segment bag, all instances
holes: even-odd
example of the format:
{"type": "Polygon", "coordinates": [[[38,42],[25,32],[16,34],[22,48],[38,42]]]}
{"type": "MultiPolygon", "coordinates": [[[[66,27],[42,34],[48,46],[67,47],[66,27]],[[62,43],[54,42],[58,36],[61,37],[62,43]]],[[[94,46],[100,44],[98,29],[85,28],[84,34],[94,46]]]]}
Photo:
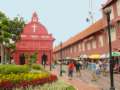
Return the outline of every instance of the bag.
{"type": "Polygon", "coordinates": [[[100,74],[100,70],[98,68],[96,71],[96,75],[99,75],[100,74]]]}

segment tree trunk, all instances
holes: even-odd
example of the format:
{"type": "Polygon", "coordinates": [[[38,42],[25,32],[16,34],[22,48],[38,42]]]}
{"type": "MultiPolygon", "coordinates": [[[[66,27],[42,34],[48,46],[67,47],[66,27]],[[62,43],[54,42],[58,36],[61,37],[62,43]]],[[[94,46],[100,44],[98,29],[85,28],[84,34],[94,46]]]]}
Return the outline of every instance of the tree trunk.
{"type": "Polygon", "coordinates": [[[4,48],[3,44],[0,44],[1,52],[1,64],[4,64],[4,48]]]}
{"type": "Polygon", "coordinates": [[[8,51],[5,47],[4,49],[4,63],[7,64],[9,60],[8,51]]]}

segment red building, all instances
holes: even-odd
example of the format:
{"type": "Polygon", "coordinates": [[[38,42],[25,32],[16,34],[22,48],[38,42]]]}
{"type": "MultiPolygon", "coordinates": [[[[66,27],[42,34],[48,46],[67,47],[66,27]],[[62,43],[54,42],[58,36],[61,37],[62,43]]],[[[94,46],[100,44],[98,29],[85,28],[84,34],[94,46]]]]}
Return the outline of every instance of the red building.
{"type": "MultiPolygon", "coordinates": [[[[48,32],[44,25],[42,25],[39,21],[38,17],[36,13],[33,13],[33,15],[31,21],[27,24],[25,26],[22,33],[21,34],[21,38],[16,44],[16,50],[13,56],[14,59],[16,64],[20,64],[21,62],[20,57],[22,54],[26,54],[26,53],[30,55],[31,54],[36,51],[38,52],[37,57],[37,63],[41,63],[42,61],[42,56],[45,55],[47,56],[47,64],[50,64],[52,61],[53,44],[54,38],[52,36],[52,34],[48,34],[48,32]]],[[[24,62],[25,64],[25,61],[24,62]]]]}
{"type": "Polygon", "coordinates": [[[63,42],[62,47],[58,46],[54,48],[54,59],[56,60],[60,59],[60,53],[62,48],[62,54],[64,59],[68,57],[74,58],[84,56],[99,55],[103,55],[108,53],[109,52],[108,47],[109,47],[108,42],[108,32],[107,27],[106,16],[103,11],[108,8],[111,10],[110,18],[111,22],[111,33],[112,45],[112,49],[113,53],[115,51],[120,52],[120,0],[108,0],[108,2],[107,3],[103,5],[102,11],[103,17],[99,20],[97,21],[93,24],[81,32],[71,38],[65,42],[63,42]]]}

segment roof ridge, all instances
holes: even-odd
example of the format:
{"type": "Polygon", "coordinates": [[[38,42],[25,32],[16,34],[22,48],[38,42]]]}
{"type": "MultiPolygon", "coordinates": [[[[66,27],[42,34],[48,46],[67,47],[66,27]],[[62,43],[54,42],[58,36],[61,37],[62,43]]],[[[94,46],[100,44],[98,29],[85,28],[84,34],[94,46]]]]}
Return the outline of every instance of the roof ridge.
{"type": "MultiPolygon", "coordinates": [[[[85,29],[72,37],[64,42],[63,44],[63,48],[64,48],[70,45],[75,43],[80,40],[81,40],[86,37],[98,31],[99,31],[107,25],[102,23],[105,23],[105,19],[103,18],[100,19],[96,21],[96,22],[85,29]]],[[[60,48],[58,45],[56,48],[55,46],[55,50],[60,49],[60,48]]]]}

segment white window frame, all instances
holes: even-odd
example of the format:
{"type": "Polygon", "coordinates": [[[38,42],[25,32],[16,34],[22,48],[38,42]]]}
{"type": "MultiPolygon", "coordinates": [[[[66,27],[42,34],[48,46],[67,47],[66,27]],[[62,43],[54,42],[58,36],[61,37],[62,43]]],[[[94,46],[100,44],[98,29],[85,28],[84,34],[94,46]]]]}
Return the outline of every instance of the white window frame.
{"type": "Polygon", "coordinates": [[[81,51],[81,43],[79,43],[79,47],[78,45],[79,48],[79,51],[81,51]]]}
{"type": "Polygon", "coordinates": [[[103,35],[99,35],[99,46],[102,47],[104,46],[103,35]]]}
{"type": "Polygon", "coordinates": [[[111,41],[115,41],[117,37],[116,36],[116,31],[115,27],[111,27],[110,31],[111,29],[111,41]]]}
{"type": "Polygon", "coordinates": [[[85,51],[85,43],[83,41],[82,46],[82,51],[85,51]]]}
{"type": "Polygon", "coordinates": [[[116,4],[117,6],[117,11],[119,17],[120,15],[120,0],[117,0],[116,4]]]}
{"type": "Polygon", "coordinates": [[[90,42],[88,42],[87,45],[87,50],[90,50],[91,48],[90,42]]]}
{"type": "Polygon", "coordinates": [[[92,43],[92,48],[95,49],[96,49],[97,45],[96,47],[96,40],[93,40],[92,43]]]}

